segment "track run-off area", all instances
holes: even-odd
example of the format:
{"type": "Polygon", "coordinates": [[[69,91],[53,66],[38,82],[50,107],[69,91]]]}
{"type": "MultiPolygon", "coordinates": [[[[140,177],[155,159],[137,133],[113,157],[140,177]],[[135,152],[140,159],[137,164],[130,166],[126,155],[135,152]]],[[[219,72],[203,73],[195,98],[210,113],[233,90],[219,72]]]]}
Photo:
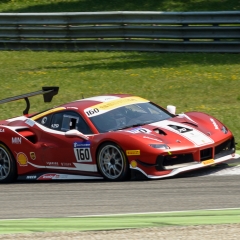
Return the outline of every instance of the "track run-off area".
{"type": "Polygon", "coordinates": [[[53,231],[74,231],[108,229],[118,229],[182,225],[223,224],[240,223],[240,190],[239,186],[240,178],[240,159],[229,165],[223,165],[214,167],[168,179],[149,181],[110,182],[102,181],[80,181],[48,182],[17,182],[13,184],[4,184],[0,185],[0,234],[11,233],[22,233],[53,231]]]}

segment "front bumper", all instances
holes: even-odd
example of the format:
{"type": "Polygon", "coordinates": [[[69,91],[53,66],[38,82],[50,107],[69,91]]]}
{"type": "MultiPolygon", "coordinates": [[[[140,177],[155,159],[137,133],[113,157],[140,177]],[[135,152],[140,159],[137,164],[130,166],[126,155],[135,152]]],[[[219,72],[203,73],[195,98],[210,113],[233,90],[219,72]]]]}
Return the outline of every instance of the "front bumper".
{"type": "MultiPolygon", "coordinates": [[[[137,171],[147,178],[152,179],[157,179],[171,177],[177,175],[181,173],[195,170],[214,165],[232,160],[240,158],[240,155],[236,153],[228,155],[215,159],[211,159],[200,162],[197,162],[191,165],[186,166],[177,168],[172,170],[161,171],[157,171],[155,168],[149,169],[149,171],[148,173],[141,169],[142,168],[137,167],[133,168],[130,164],[130,169],[133,171],[137,171]]],[[[136,174],[135,174],[136,176],[138,175],[136,174]]]]}

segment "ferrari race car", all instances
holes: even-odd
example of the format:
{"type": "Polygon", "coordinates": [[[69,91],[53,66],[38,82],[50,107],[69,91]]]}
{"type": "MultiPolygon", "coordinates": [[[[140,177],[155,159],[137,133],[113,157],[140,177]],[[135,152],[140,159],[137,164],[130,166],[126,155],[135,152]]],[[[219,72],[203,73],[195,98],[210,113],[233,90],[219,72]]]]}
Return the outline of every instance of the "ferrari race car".
{"type": "Polygon", "coordinates": [[[123,94],[106,95],[82,99],[67,103],[39,113],[29,114],[30,103],[28,98],[42,93],[45,102],[49,102],[58,92],[58,87],[43,87],[42,90],[0,100],[0,104],[25,98],[26,106],[22,116],[0,121],[0,182],[12,182],[16,180],[31,180],[106,179],[112,181],[118,181],[133,178],[143,177],[151,179],[159,179],[173,176],[183,172],[198,169],[228,161],[240,157],[235,152],[235,143],[233,135],[225,125],[213,117],[201,112],[190,112],[176,115],[174,106],[168,106],[167,110],[144,98],[123,94]]]}

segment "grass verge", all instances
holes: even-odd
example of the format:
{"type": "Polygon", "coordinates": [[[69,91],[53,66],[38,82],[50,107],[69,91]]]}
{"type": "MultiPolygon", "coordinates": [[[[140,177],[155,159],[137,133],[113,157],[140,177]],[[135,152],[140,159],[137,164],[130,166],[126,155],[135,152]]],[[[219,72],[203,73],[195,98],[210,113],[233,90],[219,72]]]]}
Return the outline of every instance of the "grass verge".
{"type": "MultiPolygon", "coordinates": [[[[200,53],[196,54],[178,53],[159,53],[125,52],[62,52],[2,51],[0,55],[0,67],[1,82],[0,95],[1,99],[41,89],[42,86],[60,86],[60,92],[51,103],[44,104],[41,96],[31,98],[31,112],[36,112],[67,102],[97,95],[115,93],[126,93],[141,96],[159,104],[165,108],[168,104],[177,106],[177,113],[192,111],[198,111],[205,112],[219,119],[232,131],[236,138],[236,142],[240,142],[240,61],[239,54],[214,54],[200,53]]],[[[19,101],[0,105],[1,119],[21,115],[25,107],[24,101],[19,101]]],[[[240,144],[236,147],[240,150],[240,144]]]]}
{"type": "Polygon", "coordinates": [[[235,11],[240,9],[240,2],[237,0],[169,0],[165,1],[147,0],[149,1],[141,0],[127,0],[129,1],[114,0],[110,1],[106,0],[43,0],[16,0],[12,1],[6,0],[0,0],[0,12],[67,12],[81,12],[104,11],[235,11]]]}
{"type": "Polygon", "coordinates": [[[218,224],[225,224],[240,223],[240,209],[229,209],[225,210],[212,210],[176,212],[145,214],[133,214],[129,215],[107,216],[85,217],[63,218],[49,218],[33,219],[11,220],[0,220],[0,234],[19,233],[33,233],[40,232],[63,231],[79,231],[100,230],[121,229],[134,228],[153,227],[176,226],[195,225],[218,224]]]}

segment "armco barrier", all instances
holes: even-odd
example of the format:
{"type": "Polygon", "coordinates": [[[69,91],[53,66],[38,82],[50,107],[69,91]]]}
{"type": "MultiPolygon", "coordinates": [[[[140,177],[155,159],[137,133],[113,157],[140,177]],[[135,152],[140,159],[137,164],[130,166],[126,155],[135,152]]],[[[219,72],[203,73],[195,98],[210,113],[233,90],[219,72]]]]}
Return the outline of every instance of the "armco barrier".
{"type": "Polygon", "coordinates": [[[212,12],[123,12],[87,12],[65,13],[0,13],[0,50],[20,50],[24,49],[41,50],[63,50],[88,51],[103,50],[146,51],[173,52],[199,52],[240,53],[240,11],[212,12]]]}

